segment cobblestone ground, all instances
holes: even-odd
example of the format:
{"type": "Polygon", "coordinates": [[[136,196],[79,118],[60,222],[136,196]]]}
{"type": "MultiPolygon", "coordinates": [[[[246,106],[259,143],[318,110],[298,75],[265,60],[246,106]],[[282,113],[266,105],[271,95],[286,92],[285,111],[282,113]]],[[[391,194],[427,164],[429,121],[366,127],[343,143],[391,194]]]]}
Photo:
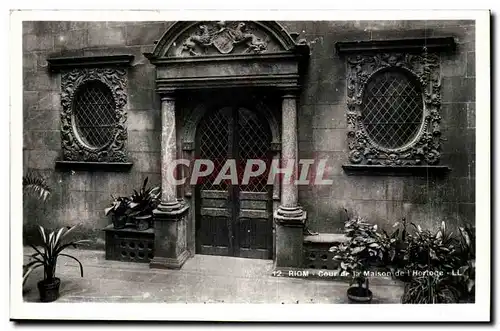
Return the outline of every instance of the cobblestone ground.
{"type": "MultiPolygon", "coordinates": [[[[198,255],[188,260],[181,270],[172,270],[150,269],[148,264],[111,261],[105,259],[104,251],[78,250],[68,250],[68,253],[78,257],[84,266],[84,277],[80,279],[78,266],[75,261],[61,257],[56,275],[61,279],[60,297],[57,302],[93,302],[208,303],[281,303],[285,304],[322,303],[330,303],[334,304],[347,303],[346,291],[349,285],[345,282],[326,279],[315,279],[300,277],[276,277],[272,275],[272,260],[260,260],[214,256],[198,255]]],[[[399,303],[403,290],[402,285],[387,279],[372,280],[371,287],[374,297],[372,303],[399,303]]],[[[23,294],[25,301],[36,302],[39,296],[36,284],[43,276],[41,267],[30,276],[24,287],[23,294]]],[[[25,254],[31,253],[31,248],[25,248],[25,254]]]]}

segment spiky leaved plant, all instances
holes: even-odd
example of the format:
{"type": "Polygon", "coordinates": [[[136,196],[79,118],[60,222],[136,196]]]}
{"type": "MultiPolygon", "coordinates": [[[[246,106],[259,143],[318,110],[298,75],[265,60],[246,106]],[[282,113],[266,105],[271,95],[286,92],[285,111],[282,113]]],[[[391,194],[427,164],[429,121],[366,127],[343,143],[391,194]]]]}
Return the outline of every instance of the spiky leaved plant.
{"type": "Polygon", "coordinates": [[[461,266],[461,260],[458,254],[458,248],[459,242],[457,238],[448,228],[445,222],[442,222],[440,228],[435,232],[422,229],[419,225],[411,224],[415,229],[415,232],[407,235],[404,253],[405,269],[406,273],[411,275],[411,280],[406,284],[402,300],[403,304],[443,303],[458,302],[460,291],[454,279],[453,273],[461,266]]]}
{"type": "Polygon", "coordinates": [[[134,192],[130,198],[130,202],[129,207],[131,210],[130,216],[133,217],[137,216],[152,215],[154,209],[158,206],[159,202],[159,198],[161,194],[160,187],[158,186],[148,188],[147,185],[148,181],[148,177],[146,177],[140,190],[138,191],[134,189],[134,192]]]}
{"type": "Polygon", "coordinates": [[[80,261],[73,256],[62,253],[66,248],[71,247],[75,248],[79,245],[90,242],[87,240],[67,241],[68,235],[79,225],[76,225],[71,227],[67,226],[51,232],[47,233],[43,227],[39,225],[39,231],[42,239],[42,243],[40,248],[32,244],[29,245],[35,250],[35,253],[29,255],[31,261],[24,266],[23,280],[23,284],[25,283],[29,275],[36,269],[40,267],[44,267],[44,281],[51,281],[55,279],[55,275],[57,263],[57,259],[61,256],[67,257],[72,259],[79,263],[81,277],[83,277],[83,267],[80,261]]]}
{"type": "Polygon", "coordinates": [[[49,187],[44,178],[41,177],[32,173],[28,173],[27,175],[23,176],[22,181],[23,189],[23,193],[32,195],[38,198],[43,201],[45,201],[51,193],[50,187],[49,187]]]}

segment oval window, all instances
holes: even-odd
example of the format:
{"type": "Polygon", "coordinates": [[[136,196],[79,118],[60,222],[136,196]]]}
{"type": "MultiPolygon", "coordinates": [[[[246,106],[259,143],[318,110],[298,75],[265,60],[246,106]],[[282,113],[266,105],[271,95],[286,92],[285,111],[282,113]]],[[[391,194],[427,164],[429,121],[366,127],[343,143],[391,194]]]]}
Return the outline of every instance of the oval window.
{"type": "Polygon", "coordinates": [[[88,147],[95,148],[102,148],[112,141],[114,128],[117,120],[115,114],[115,102],[111,90],[103,83],[99,81],[90,81],[83,84],[77,89],[74,99],[74,122],[79,137],[88,147]]]}
{"type": "Polygon", "coordinates": [[[367,133],[371,140],[380,146],[389,149],[394,149],[404,147],[414,139],[418,133],[422,124],[423,118],[423,97],[418,83],[410,74],[400,70],[388,70],[377,73],[371,77],[367,84],[363,95],[362,122],[367,133]]]}

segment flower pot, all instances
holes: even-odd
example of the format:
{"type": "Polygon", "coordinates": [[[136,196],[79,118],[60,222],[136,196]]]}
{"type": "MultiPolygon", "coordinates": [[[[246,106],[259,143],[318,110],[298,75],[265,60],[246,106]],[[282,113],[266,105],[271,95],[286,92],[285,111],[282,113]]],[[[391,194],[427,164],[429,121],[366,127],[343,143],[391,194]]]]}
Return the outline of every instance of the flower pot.
{"type": "Polygon", "coordinates": [[[143,216],[139,216],[135,217],[135,221],[136,227],[138,231],[143,231],[148,229],[152,226],[152,222],[153,218],[152,215],[147,215],[143,216]]]}
{"type": "Polygon", "coordinates": [[[364,287],[355,286],[351,286],[347,291],[347,296],[351,301],[359,303],[367,303],[371,302],[372,298],[372,291],[364,287]]]}
{"type": "Polygon", "coordinates": [[[112,219],[113,227],[116,229],[122,229],[126,227],[127,221],[127,217],[123,216],[117,216],[113,215],[112,219]]]}
{"type": "Polygon", "coordinates": [[[37,284],[40,296],[40,301],[43,302],[52,302],[58,299],[59,295],[60,279],[58,278],[54,278],[49,280],[46,279],[41,281],[37,284]]]}

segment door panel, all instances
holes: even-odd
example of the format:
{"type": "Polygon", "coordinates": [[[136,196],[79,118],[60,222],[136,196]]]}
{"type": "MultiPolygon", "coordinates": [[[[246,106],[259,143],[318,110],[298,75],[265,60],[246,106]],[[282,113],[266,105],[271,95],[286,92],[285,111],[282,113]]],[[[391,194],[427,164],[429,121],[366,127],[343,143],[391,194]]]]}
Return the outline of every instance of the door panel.
{"type": "Polygon", "coordinates": [[[225,107],[209,115],[200,125],[197,136],[197,157],[213,160],[215,166],[214,173],[196,186],[197,206],[196,219],[197,236],[196,241],[197,253],[216,255],[227,255],[243,257],[267,259],[272,258],[272,202],[270,188],[267,184],[267,172],[243,185],[242,182],[245,166],[248,159],[256,159],[263,160],[268,166],[271,160],[269,149],[271,138],[269,130],[265,124],[254,112],[242,107],[225,107]],[[213,186],[214,180],[226,160],[234,158],[238,167],[238,186],[228,181],[213,186]]]}
{"type": "Polygon", "coordinates": [[[272,217],[269,204],[269,194],[266,192],[240,192],[240,206],[238,218],[239,227],[240,245],[240,256],[245,257],[265,259],[271,258],[270,253],[272,250],[272,224],[270,221],[272,217]]]}
{"type": "Polygon", "coordinates": [[[199,251],[201,254],[212,255],[222,255],[227,256],[231,255],[230,249],[229,230],[227,226],[228,221],[228,217],[220,216],[201,215],[201,221],[204,225],[204,231],[201,232],[199,237],[200,241],[199,251]]]}
{"type": "Polygon", "coordinates": [[[232,255],[233,250],[232,245],[231,234],[232,228],[231,224],[233,211],[232,206],[229,202],[229,196],[231,189],[225,182],[221,182],[219,186],[212,184],[228,156],[232,148],[232,144],[229,139],[232,139],[231,118],[231,108],[223,108],[213,114],[209,117],[200,125],[197,141],[197,156],[202,159],[210,159],[214,164],[214,172],[205,178],[202,178],[197,184],[195,190],[197,198],[196,209],[196,250],[198,254],[217,255],[232,255]]]}

